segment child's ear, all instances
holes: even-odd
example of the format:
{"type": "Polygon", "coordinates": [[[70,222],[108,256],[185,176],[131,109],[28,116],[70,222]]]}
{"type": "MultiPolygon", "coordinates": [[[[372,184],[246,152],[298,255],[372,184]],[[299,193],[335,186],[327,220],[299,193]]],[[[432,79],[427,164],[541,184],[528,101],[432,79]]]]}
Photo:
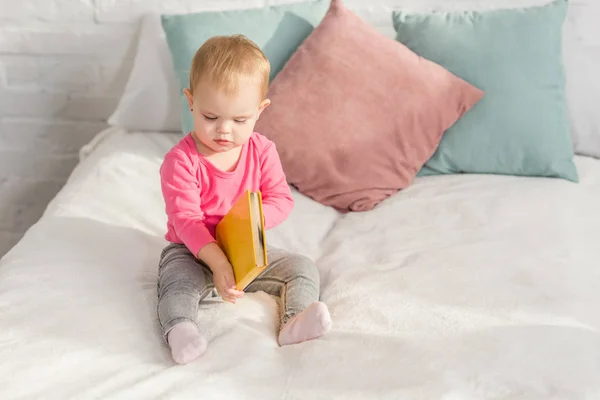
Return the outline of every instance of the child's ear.
{"type": "Polygon", "coordinates": [[[188,88],[184,88],[183,91],[187,99],[190,110],[193,108],[193,97],[192,93],[188,88]]]}
{"type": "Polygon", "coordinates": [[[264,99],[260,104],[259,106],[257,119],[259,118],[264,109],[269,106],[271,102],[270,99],[264,99]]]}

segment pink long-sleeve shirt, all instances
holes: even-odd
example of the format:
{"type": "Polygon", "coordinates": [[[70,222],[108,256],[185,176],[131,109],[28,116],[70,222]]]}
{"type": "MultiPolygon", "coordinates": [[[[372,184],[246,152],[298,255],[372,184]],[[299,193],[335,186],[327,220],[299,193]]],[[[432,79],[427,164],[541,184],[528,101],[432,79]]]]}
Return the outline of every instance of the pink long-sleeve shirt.
{"type": "Polygon", "coordinates": [[[262,195],[265,228],[269,229],[283,222],[289,215],[293,207],[293,200],[274,143],[258,133],[254,132],[251,137],[243,146],[238,164],[232,172],[226,172],[217,168],[197,151],[193,138],[189,133],[166,154],[160,169],[161,185],[168,218],[166,240],[173,243],[182,243],[196,256],[205,245],[215,241],[215,230],[218,223],[239,197],[247,190],[255,191],[260,190],[262,195]]]}

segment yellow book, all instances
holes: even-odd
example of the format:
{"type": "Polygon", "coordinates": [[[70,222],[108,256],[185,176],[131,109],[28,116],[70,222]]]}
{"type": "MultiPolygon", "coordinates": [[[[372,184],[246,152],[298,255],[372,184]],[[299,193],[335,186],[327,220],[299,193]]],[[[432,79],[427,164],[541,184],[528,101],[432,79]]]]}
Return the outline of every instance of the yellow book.
{"type": "Polygon", "coordinates": [[[243,290],[268,266],[261,192],[246,191],[236,202],[229,211],[218,224],[216,228],[216,241],[227,257],[233,269],[237,290],[243,290]]]}

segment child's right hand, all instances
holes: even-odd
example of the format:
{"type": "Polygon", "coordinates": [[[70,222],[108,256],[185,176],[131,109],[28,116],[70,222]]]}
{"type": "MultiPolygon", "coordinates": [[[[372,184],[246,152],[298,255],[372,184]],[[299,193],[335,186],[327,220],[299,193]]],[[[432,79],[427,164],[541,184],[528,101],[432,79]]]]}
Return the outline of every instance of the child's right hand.
{"type": "Polygon", "coordinates": [[[244,297],[244,292],[235,289],[235,281],[232,266],[228,263],[224,263],[213,270],[213,280],[217,291],[220,297],[225,301],[235,304],[237,299],[244,297]]]}

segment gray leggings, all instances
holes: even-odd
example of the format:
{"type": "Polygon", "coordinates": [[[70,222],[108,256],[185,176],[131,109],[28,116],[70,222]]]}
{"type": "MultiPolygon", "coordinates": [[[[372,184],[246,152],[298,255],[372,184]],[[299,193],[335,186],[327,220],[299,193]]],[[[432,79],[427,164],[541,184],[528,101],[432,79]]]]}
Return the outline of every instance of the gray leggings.
{"type": "MultiPolygon", "coordinates": [[[[199,302],[208,297],[216,297],[211,271],[206,264],[199,260],[189,251],[185,245],[170,243],[162,252],[159,267],[158,290],[158,316],[164,337],[176,323],[186,321],[196,323],[199,302]]],[[[311,260],[304,256],[273,248],[268,250],[269,266],[244,291],[251,292],[263,291],[281,299],[280,313],[281,327],[291,318],[302,311],[310,304],[319,300],[320,283],[318,270],[316,266],[311,260]]]]}

